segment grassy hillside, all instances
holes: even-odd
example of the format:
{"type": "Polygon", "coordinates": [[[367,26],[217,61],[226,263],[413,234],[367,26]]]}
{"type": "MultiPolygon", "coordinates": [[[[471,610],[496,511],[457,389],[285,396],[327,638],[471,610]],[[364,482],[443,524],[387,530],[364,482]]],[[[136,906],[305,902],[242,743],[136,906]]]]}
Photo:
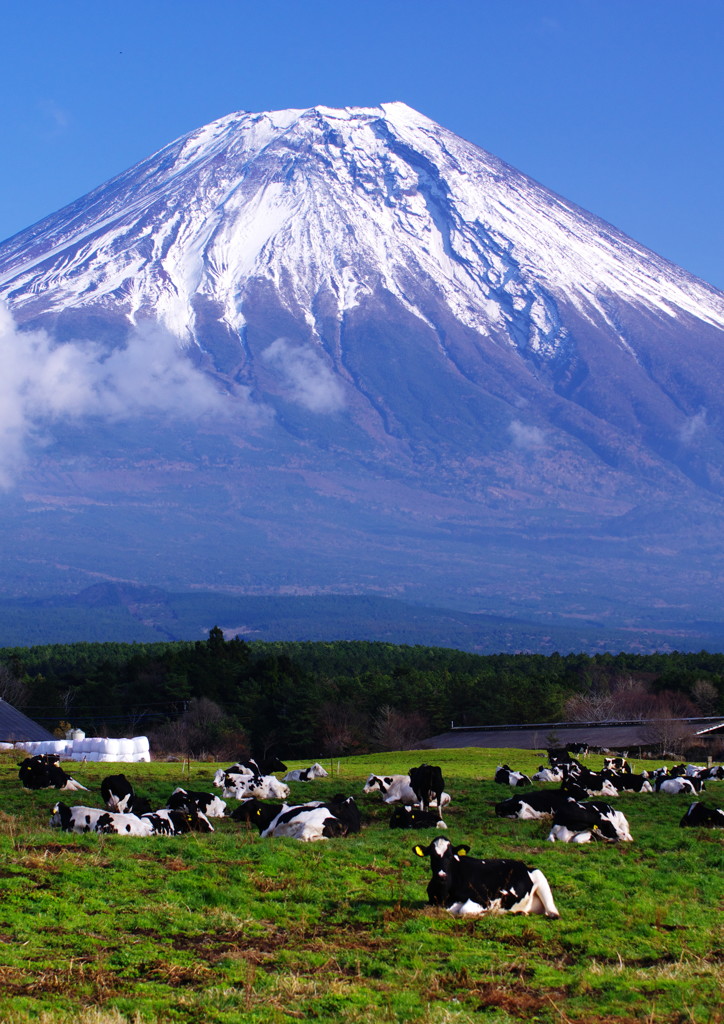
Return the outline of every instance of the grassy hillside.
{"type": "MultiPolygon", "coordinates": [[[[634,844],[582,846],[546,843],[547,824],[496,819],[492,805],[510,792],[491,781],[498,762],[533,772],[542,758],[534,751],[462,749],[372,755],[325,762],[330,779],[292,785],[292,800],[301,801],[342,792],[355,795],[366,819],[360,835],[310,845],[284,839],[261,839],[255,831],[223,819],[213,835],[138,839],[109,836],[64,834],[47,827],[55,791],[30,793],[19,786],[15,756],[0,759],[0,1019],[5,1024],[121,1024],[277,1022],[420,1022],[424,1024],[530,1021],[596,1024],[722,1022],[724,861],[723,833],[678,828],[689,799],[655,794],[621,796],[615,803],[629,817],[634,844]],[[546,872],[562,917],[559,921],[503,915],[462,922],[426,904],[427,863],[412,854],[413,845],[431,835],[388,830],[389,808],[360,792],[369,771],[403,772],[424,759],[441,765],[453,800],[446,814],[451,841],[470,843],[474,856],[514,856],[546,872]]],[[[73,764],[72,771],[92,792],[67,794],[65,802],[101,805],[99,782],[104,775],[120,768],[159,807],[177,784],[209,789],[216,764],[148,764],[130,765],[73,764]]],[[[709,783],[705,800],[724,806],[724,783],[709,783]]]]}

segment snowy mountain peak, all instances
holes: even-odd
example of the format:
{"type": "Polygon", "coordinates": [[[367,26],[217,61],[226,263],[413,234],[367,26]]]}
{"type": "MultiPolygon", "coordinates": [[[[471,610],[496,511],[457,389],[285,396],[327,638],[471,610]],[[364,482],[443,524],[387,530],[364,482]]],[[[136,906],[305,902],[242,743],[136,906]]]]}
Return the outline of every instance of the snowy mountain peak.
{"type": "Polygon", "coordinates": [[[0,245],[0,337],[5,363],[0,422],[0,487],[23,475],[28,517],[5,506],[6,565],[23,578],[37,563],[84,586],[87,573],[162,585],[327,589],[451,597],[491,611],[562,610],[574,617],[666,603],[678,613],[696,591],[699,610],[722,606],[724,571],[717,561],[724,503],[723,295],[491,155],[399,101],[375,106],[232,113],[182,137],[72,204],[0,245]]]}
{"type": "Polygon", "coordinates": [[[203,345],[196,308],[199,298],[213,302],[226,329],[238,335],[245,323],[243,310],[251,283],[265,282],[284,293],[288,310],[311,321],[319,295],[336,296],[338,318],[381,286],[423,322],[430,320],[425,297],[432,292],[462,326],[516,343],[522,332],[541,350],[555,351],[563,339],[555,330],[560,304],[573,305],[587,320],[616,323],[609,304],[612,295],[676,316],[688,313],[716,325],[724,325],[724,296],[402,103],[398,101],[371,108],[313,108],[256,113],[236,112],[196,130],[0,248],[0,292],[20,318],[33,315],[42,291],[44,311],[113,304],[132,323],[152,315],[185,341],[203,345]]]}

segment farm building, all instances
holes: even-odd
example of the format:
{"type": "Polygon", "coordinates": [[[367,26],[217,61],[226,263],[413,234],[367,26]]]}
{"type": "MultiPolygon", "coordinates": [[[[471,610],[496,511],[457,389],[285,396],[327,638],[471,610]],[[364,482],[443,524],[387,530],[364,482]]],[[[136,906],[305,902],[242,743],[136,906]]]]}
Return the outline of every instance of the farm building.
{"type": "Polygon", "coordinates": [[[423,745],[427,748],[456,748],[460,747],[509,748],[544,750],[548,747],[582,743],[598,749],[638,751],[642,754],[648,751],[653,752],[667,746],[679,746],[683,740],[687,746],[699,745],[704,749],[724,744],[724,717],[680,719],[645,719],[635,722],[600,722],[578,723],[559,722],[524,725],[486,726],[452,726],[449,731],[428,738],[423,745]]]}
{"type": "Polygon", "coordinates": [[[47,730],[19,711],[6,701],[0,698],[0,743],[12,744],[27,741],[52,741],[55,737],[47,730]]]}

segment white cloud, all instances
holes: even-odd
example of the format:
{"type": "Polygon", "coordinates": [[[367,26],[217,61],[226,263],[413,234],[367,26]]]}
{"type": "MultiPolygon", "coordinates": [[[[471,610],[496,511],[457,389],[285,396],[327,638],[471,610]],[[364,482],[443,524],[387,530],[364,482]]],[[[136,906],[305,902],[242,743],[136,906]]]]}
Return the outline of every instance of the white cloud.
{"type": "Polygon", "coordinates": [[[279,374],[291,400],[313,412],[320,413],[332,413],[340,410],[345,404],[343,387],[320,355],[310,346],[297,345],[284,338],[279,338],[266,348],[262,356],[263,360],[279,374]]]}
{"type": "Polygon", "coordinates": [[[236,417],[255,424],[270,419],[269,409],[253,404],[242,388],[232,395],[222,393],[211,379],[195,367],[171,334],[155,326],[134,332],[125,347],[109,351],[93,341],[73,341],[57,345],[45,331],[20,331],[6,308],[0,305],[0,486],[8,487],[27,458],[30,444],[43,438],[55,423],[76,421],[90,415],[117,421],[152,414],[186,420],[207,416],[236,417]]]}
{"type": "Polygon", "coordinates": [[[544,446],[546,441],[546,436],[544,431],[538,427],[534,426],[528,426],[517,420],[511,422],[508,428],[515,446],[522,449],[528,450],[544,446]]]}

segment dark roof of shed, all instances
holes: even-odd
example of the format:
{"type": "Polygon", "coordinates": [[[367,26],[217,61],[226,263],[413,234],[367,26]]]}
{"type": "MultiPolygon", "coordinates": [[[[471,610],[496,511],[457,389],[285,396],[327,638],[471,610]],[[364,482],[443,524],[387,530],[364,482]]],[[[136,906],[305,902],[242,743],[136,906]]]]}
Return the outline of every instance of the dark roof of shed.
{"type": "Polygon", "coordinates": [[[56,738],[53,734],[15,708],[0,697],[0,742],[15,742],[52,740],[56,738]]]}
{"type": "MultiPolygon", "coordinates": [[[[455,727],[450,731],[428,738],[424,744],[424,748],[460,748],[465,747],[526,749],[543,751],[552,746],[565,746],[569,743],[586,743],[592,746],[615,750],[627,750],[658,745],[662,740],[656,736],[655,725],[650,719],[635,723],[587,723],[576,725],[565,723],[548,723],[526,726],[510,726],[489,728],[455,727]]],[[[681,721],[689,726],[693,733],[700,736],[715,735],[724,725],[724,719],[691,719],[681,721]]]]}

